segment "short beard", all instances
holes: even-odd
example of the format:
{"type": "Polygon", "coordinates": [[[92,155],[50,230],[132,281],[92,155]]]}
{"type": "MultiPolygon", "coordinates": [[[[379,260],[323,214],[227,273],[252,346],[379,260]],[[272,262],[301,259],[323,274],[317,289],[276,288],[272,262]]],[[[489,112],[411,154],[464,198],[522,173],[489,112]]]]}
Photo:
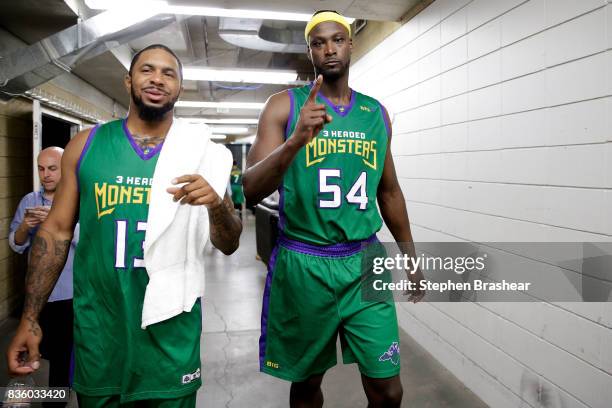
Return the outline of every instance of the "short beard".
{"type": "Polygon", "coordinates": [[[132,84],[131,91],[131,96],[134,103],[137,108],[138,115],[140,119],[146,122],[158,122],[164,119],[165,114],[173,109],[175,104],[178,99],[178,96],[174,99],[168,102],[160,107],[155,107],[147,106],[142,100],[142,98],[137,95],[132,84]]]}
{"type": "Polygon", "coordinates": [[[346,64],[342,66],[340,70],[336,71],[331,70],[329,71],[322,67],[315,67],[315,74],[317,77],[320,73],[323,77],[325,82],[335,82],[346,74],[349,69],[351,61],[349,59],[346,64]]]}

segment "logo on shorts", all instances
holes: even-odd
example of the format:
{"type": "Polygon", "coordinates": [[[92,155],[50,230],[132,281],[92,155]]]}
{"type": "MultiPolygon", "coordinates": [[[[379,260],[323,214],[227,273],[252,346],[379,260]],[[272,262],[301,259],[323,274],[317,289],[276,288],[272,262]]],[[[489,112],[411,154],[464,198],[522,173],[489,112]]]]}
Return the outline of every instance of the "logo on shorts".
{"type": "Polygon", "coordinates": [[[385,361],[389,361],[394,365],[398,365],[400,361],[400,355],[399,346],[398,342],[393,342],[386,352],[385,352],[379,357],[379,361],[381,362],[385,361]]]}
{"type": "Polygon", "coordinates": [[[199,367],[195,372],[188,374],[184,374],[182,377],[182,384],[188,384],[201,377],[201,371],[199,367]]]}
{"type": "Polygon", "coordinates": [[[266,366],[272,368],[278,369],[279,368],[279,364],[271,361],[266,361],[266,366]]]}

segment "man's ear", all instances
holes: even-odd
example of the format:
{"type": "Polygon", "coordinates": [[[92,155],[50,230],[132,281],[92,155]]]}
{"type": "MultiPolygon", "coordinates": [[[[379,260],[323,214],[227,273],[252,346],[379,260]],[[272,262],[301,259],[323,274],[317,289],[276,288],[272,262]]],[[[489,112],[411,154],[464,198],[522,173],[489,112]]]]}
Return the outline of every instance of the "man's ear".
{"type": "Polygon", "coordinates": [[[129,73],[125,75],[124,80],[124,85],[126,90],[129,96],[131,93],[131,76],[129,73]]]}

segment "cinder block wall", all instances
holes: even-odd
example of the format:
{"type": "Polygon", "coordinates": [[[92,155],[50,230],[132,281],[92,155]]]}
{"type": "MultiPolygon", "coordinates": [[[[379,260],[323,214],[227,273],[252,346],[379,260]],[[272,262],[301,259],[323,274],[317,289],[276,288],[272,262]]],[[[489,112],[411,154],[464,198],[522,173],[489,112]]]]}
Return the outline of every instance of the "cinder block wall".
{"type": "Polygon", "coordinates": [[[0,323],[19,306],[23,298],[23,291],[25,275],[25,257],[15,254],[8,245],[8,236],[9,226],[20,199],[32,189],[32,101],[16,98],[5,104],[0,103],[0,323]]]}
{"type": "MultiPolygon", "coordinates": [[[[351,86],[382,100],[393,115],[394,136],[392,150],[416,241],[531,241],[612,242],[612,5],[605,0],[437,0],[353,65],[351,86]]],[[[494,407],[611,407],[612,395],[612,303],[458,303],[398,304],[400,325],[488,404],[494,407]]]]}

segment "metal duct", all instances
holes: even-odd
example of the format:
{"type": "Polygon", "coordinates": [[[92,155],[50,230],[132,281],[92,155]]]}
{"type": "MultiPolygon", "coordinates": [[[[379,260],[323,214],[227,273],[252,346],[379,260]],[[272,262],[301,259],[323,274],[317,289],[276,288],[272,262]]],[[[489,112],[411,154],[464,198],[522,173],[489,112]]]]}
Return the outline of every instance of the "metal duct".
{"type": "Polygon", "coordinates": [[[234,18],[220,18],[219,25],[219,34],[222,39],[229,43],[239,47],[256,50],[284,53],[305,53],[307,49],[303,37],[303,31],[297,30],[281,29],[269,27],[263,25],[263,20],[240,19],[234,18]]]}
{"type": "Polygon", "coordinates": [[[67,72],[80,63],[137,38],[155,31],[175,21],[174,15],[166,14],[159,14],[154,10],[142,10],[137,13],[115,10],[109,10],[77,24],[38,42],[32,45],[16,50],[10,54],[0,57],[0,98],[10,99],[11,94],[20,94],[67,72]]]}

